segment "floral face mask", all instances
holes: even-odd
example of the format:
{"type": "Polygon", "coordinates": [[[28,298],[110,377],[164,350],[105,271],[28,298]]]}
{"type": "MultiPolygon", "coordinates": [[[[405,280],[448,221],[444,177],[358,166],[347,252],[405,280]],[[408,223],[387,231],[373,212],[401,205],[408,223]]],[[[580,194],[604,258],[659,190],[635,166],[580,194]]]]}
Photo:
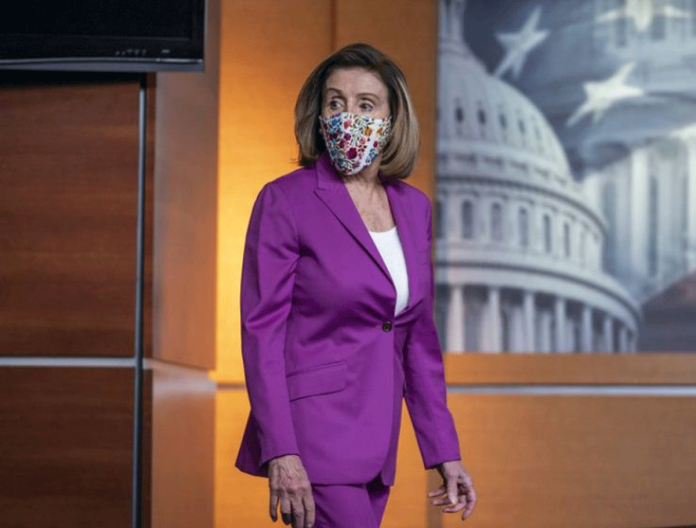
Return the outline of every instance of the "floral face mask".
{"type": "Polygon", "coordinates": [[[346,175],[353,175],[359,172],[371,164],[387,142],[391,129],[391,117],[379,119],[348,112],[340,112],[327,118],[319,117],[321,133],[326,145],[332,163],[339,172],[346,175]]]}

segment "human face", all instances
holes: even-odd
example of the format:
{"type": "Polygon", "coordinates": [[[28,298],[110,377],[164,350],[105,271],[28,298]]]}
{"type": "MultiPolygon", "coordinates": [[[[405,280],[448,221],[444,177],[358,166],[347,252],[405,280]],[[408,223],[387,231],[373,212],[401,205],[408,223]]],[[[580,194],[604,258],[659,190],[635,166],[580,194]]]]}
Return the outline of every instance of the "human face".
{"type": "Polygon", "coordinates": [[[387,87],[382,81],[378,74],[363,68],[341,68],[332,72],[327,79],[324,88],[322,102],[322,117],[328,117],[340,112],[350,112],[378,119],[387,118],[390,113],[387,87]]]}

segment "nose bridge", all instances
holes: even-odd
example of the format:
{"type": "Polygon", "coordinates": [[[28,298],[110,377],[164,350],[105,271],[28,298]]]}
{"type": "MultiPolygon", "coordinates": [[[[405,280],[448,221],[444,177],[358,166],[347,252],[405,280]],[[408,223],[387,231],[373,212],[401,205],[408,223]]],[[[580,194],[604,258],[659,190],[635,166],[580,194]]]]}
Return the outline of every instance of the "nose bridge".
{"type": "Polygon", "coordinates": [[[356,99],[352,97],[348,97],[347,101],[346,102],[346,111],[353,113],[358,113],[359,109],[358,107],[358,103],[356,99]]]}
{"type": "Polygon", "coordinates": [[[358,96],[350,93],[346,95],[346,111],[357,114],[360,113],[359,104],[359,100],[358,96]]]}

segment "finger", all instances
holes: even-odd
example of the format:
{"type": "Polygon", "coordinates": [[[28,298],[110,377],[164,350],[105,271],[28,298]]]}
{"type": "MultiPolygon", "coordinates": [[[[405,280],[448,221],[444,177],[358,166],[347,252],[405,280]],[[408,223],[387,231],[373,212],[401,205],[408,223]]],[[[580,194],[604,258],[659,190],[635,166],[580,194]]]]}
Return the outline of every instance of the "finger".
{"type": "Polygon", "coordinates": [[[438,506],[451,505],[450,501],[448,497],[444,497],[446,498],[435,499],[431,500],[431,504],[435,506],[438,506]]]}
{"type": "Polygon", "coordinates": [[[299,498],[292,501],[292,528],[304,528],[304,522],[305,518],[304,511],[304,507],[301,499],[299,498]]]}
{"type": "Polygon", "coordinates": [[[466,520],[471,514],[473,511],[474,504],[468,503],[462,514],[462,520],[466,520]]]}
{"type": "Polygon", "coordinates": [[[283,497],[280,501],[280,505],[282,520],[285,525],[290,525],[292,520],[292,507],[290,501],[287,497],[283,497]]]}
{"type": "Polygon", "coordinates": [[[269,506],[269,513],[271,518],[273,522],[277,522],[278,497],[275,492],[271,491],[270,495],[269,506]]]}
{"type": "Polygon", "coordinates": [[[470,484],[468,487],[468,496],[470,500],[471,501],[475,503],[477,499],[477,495],[474,487],[470,484]]]}
{"type": "Polygon", "coordinates": [[[440,487],[435,490],[431,491],[428,493],[428,497],[435,497],[444,494],[446,490],[446,486],[442,485],[440,487]]]}
{"type": "Polygon", "coordinates": [[[451,504],[454,505],[458,503],[458,487],[457,483],[456,478],[449,478],[446,483],[447,491],[447,495],[450,500],[451,504]]]}
{"type": "Polygon", "coordinates": [[[442,511],[448,513],[456,513],[462,511],[467,507],[468,503],[465,497],[460,497],[457,504],[452,505],[452,504],[447,505],[442,511]]]}
{"type": "Polygon", "coordinates": [[[453,506],[449,506],[442,509],[443,512],[448,513],[457,513],[465,509],[467,504],[465,501],[463,501],[453,506]]]}
{"type": "Polygon", "coordinates": [[[462,519],[465,520],[470,516],[473,511],[473,504],[468,503],[465,509],[463,510],[462,515],[462,519]]]}
{"type": "Polygon", "coordinates": [[[475,489],[471,483],[467,484],[469,485],[459,483],[459,493],[466,496],[468,502],[476,502],[476,494],[475,489]]]}
{"type": "Polygon", "coordinates": [[[305,512],[305,524],[304,528],[311,528],[314,526],[315,518],[315,504],[311,492],[303,497],[303,500],[305,512]]]}
{"type": "Polygon", "coordinates": [[[470,508],[471,502],[469,495],[473,491],[473,487],[469,487],[464,483],[460,482],[456,487],[455,493],[457,493],[456,501],[451,501],[451,491],[450,484],[448,481],[448,493],[447,500],[448,498],[447,506],[441,511],[448,513],[456,513],[460,511],[466,510],[466,508],[470,508]]]}
{"type": "Polygon", "coordinates": [[[476,504],[477,500],[476,492],[472,486],[469,490],[467,505],[464,511],[463,516],[463,520],[470,516],[476,504]]]}
{"type": "Polygon", "coordinates": [[[469,488],[473,488],[473,484],[471,479],[469,476],[465,475],[461,475],[458,479],[459,485],[469,488]]]}

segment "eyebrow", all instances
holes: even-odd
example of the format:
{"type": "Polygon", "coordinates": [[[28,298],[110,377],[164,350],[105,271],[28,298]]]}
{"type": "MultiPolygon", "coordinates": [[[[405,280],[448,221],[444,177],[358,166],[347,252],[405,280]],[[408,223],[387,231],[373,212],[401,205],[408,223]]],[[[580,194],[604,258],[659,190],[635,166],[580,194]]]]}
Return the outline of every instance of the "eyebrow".
{"type": "MultiPolygon", "coordinates": [[[[371,97],[377,100],[380,100],[380,98],[377,94],[370,92],[364,92],[357,94],[359,98],[370,97],[371,97]]],[[[329,87],[325,89],[327,93],[332,92],[337,92],[335,93],[341,96],[344,96],[343,92],[339,89],[337,88],[329,87]]]]}

